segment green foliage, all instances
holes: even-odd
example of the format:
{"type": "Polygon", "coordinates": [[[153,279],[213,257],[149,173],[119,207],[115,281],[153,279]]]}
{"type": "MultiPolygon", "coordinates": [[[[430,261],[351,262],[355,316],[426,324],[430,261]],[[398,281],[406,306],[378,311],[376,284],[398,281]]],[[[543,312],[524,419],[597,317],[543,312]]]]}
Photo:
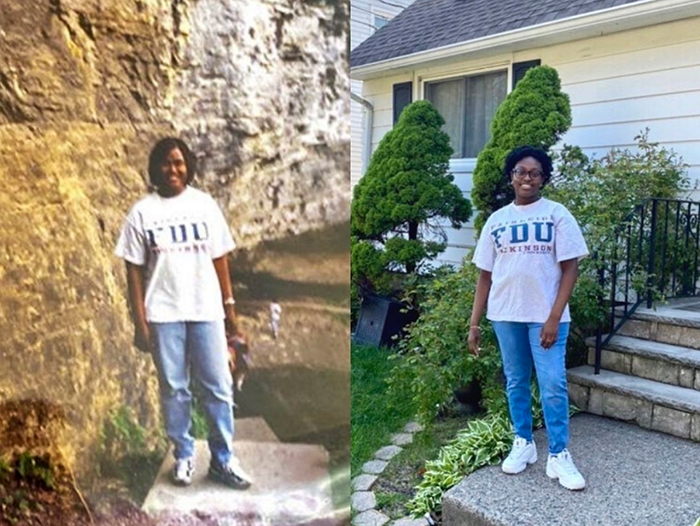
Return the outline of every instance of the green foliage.
{"type": "Polygon", "coordinates": [[[512,188],[503,173],[506,158],[508,153],[516,147],[527,145],[540,147],[546,151],[558,141],[571,125],[571,113],[568,95],[562,92],[559,77],[555,69],[547,66],[539,66],[529,70],[499,107],[491,127],[491,138],[479,155],[473,177],[472,200],[479,213],[475,221],[476,227],[479,231],[491,213],[512,201],[514,197],[512,188]]]}
{"type": "Polygon", "coordinates": [[[395,362],[389,359],[393,355],[388,349],[353,345],[351,351],[351,472],[353,476],[358,473],[362,464],[371,458],[375,451],[388,442],[391,433],[395,432],[413,415],[413,408],[407,393],[397,390],[389,394],[386,380],[394,375],[395,362]]]}
{"type": "MultiPolygon", "coordinates": [[[[602,321],[605,307],[599,300],[601,292],[598,282],[598,269],[600,265],[607,265],[624,260],[627,255],[618,249],[622,241],[614,235],[624,224],[626,218],[634,208],[649,197],[672,198],[689,189],[689,181],[685,173],[686,166],[676,154],[649,140],[648,128],[633,139],[638,143],[634,152],[627,149],[614,149],[600,159],[589,160],[578,147],[565,146],[558,158],[559,172],[544,191],[545,196],[565,205],[581,225],[589,250],[598,252],[598,259],[588,258],[581,261],[578,283],[570,302],[573,321],[578,331],[589,332],[602,321]]],[[[647,288],[646,264],[633,268],[632,288],[642,294],[647,288]]],[[[630,227],[628,234],[633,240],[639,237],[638,224],[630,227]]],[[[646,262],[649,246],[645,244],[639,261],[646,262]]],[[[670,247],[668,256],[681,251],[681,247],[670,247]]],[[[663,209],[659,216],[659,224],[663,224],[665,219],[663,209]]],[[[683,256],[679,252],[675,260],[676,265],[683,256]]],[[[666,238],[673,240],[674,234],[670,231],[666,238]]],[[[646,225],[651,224],[647,216],[646,225]]]]}
{"type": "Polygon", "coordinates": [[[55,463],[49,454],[39,455],[26,451],[14,455],[11,461],[0,459],[0,519],[4,519],[9,524],[24,524],[28,523],[34,512],[43,512],[44,507],[36,498],[37,492],[47,491],[52,494],[61,491],[58,480],[65,474],[65,468],[55,463]]]}
{"type": "Polygon", "coordinates": [[[199,407],[198,403],[193,404],[192,417],[192,422],[191,433],[194,438],[199,439],[206,439],[208,435],[209,430],[207,421],[203,410],[199,407]]]}
{"type": "Polygon", "coordinates": [[[428,101],[417,101],[404,109],[396,126],[384,136],[373,156],[366,173],[355,188],[352,204],[351,241],[352,279],[361,289],[387,293],[391,287],[390,272],[401,271],[414,272],[426,261],[432,259],[445,248],[444,231],[436,224],[443,218],[448,220],[454,228],[459,228],[471,217],[471,205],[453,182],[453,177],[448,171],[452,150],[449,144],[449,137],[441,128],[445,121],[428,101]]]}
{"type": "Polygon", "coordinates": [[[407,291],[407,295],[421,297],[421,314],[419,319],[407,329],[407,335],[399,344],[400,353],[396,356],[397,366],[390,380],[391,391],[410,392],[412,403],[416,408],[418,417],[424,424],[430,424],[436,415],[443,410],[452,399],[454,390],[467,384],[474,379],[480,380],[486,406],[491,407],[505,404],[502,387],[497,381],[501,367],[500,354],[497,349],[493,330],[490,324],[482,324],[482,351],[478,359],[468,352],[467,339],[476,281],[479,271],[472,265],[466,265],[457,272],[445,269],[439,270],[433,280],[416,284],[415,289],[407,291]]]}
{"type": "Polygon", "coordinates": [[[48,455],[38,456],[32,454],[28,452],[22,452],[16,460],[16,471],[20,478],[24,479],[32,483],[38,484],[48,489],[55,489],[55,477],[54,468],[48,455]]]}
{"type": "MultiPolygon", "coordinates": [[[[454,441],[442,448],[436,460],[426,462],[426,471],[422,481],[419,485],[417,494],[407,507],[416,517],[441,508],[442,494],[461,481],[465,476],[482,467],[499,463],[510,450],[514,435],[507,411],[499,410],[481,419],[470,421],[466,429],[458,433],[454,441]]],[[[538,404],[533,412],[533,427],[541,427],[543,423],[541,408],[538,404]]]]}
{"type": "Polygon", "coordinates": [[[157,472],[167,447],[167,442],[162,431],[158,431],[155,437],[149,436],[149,432],[140,424],[133,409],[126,406],[121,406],[111,411],[106,419],[101,433],[100,454],[100,472],[103,477],[113,477],[125,483],[134,499],[142,500],[150,488],[150,484],[157,472]]]}
{"type": "Polygon", "coordinates": [[[142,451],[146,448],[146,431],[138,422],[134,414],[133,410],[126,406],[122,406],[114,409],[106,420],[102,433],[102,448],[113,456],[117,456],[136,453],[142,451]]]}

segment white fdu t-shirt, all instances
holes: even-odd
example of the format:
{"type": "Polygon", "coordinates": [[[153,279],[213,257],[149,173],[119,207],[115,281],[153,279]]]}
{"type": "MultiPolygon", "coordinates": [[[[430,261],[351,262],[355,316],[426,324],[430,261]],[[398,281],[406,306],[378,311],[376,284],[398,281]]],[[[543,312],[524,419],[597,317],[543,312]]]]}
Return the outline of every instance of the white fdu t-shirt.
{"type": "MultiPolygon", "coordinates": [[[[580,259],[589,253],[579,225],[569,211],[563,205],[543,198],[531,204],[519,206],[512,203],[492,214],[487,221],[481,233],[472,261],[480,269],[492,272],[492,282],[487,305],[487,319],[494,321],[528,322],[544,323],[548,318],[556,298],[562,273],[559,262],[576,258],[580,259]]],[[[561,322],[569,322],[571,318],[567,304],[561,318],[561,322]]]]}
{"type": "Polygon", "coordinates": [[[226,254],[236,248],[229,228],[219,207],[212,197],[201,191],[188,186],[181,194],[168,198],[152,193],[139,200],[131,209],[123,226],[115,251],[116,255],[135,265],[145,266],[146,287],[145,296],[146,317],[149,322],[202,321],[212,321],[224,318],[220,286],[212,260],[226,254]]]}

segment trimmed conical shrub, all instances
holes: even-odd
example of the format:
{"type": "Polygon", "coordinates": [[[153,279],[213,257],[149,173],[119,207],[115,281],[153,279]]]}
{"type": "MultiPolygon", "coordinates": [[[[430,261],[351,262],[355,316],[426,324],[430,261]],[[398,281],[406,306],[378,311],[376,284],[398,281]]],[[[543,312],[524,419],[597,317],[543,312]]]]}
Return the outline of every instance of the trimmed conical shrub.
{"type": "Polygon", "coordinates": [[[539,66],[529,70],[499,107],[491,127],[491,138],[479,155],[473,177],[472,201],[479,212],[475,221],[476,227],[479,231],[491,213],[511,202],[514,197],[513,190],[503,172],[506,156],[514,148],[525,145],[537,146],[547,151],[558,141],[571,125],[571,114],[569,96],[562,92],[559,76],[554,68],[547,66],[539,66]]]}

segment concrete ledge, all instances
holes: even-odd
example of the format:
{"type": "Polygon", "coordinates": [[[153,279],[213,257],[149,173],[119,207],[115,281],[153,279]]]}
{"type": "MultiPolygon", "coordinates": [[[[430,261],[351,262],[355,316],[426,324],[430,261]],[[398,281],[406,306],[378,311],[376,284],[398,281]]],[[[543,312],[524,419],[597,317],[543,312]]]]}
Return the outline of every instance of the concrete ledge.
{"type": "Polygon", "coordinates": [[[632,316],[620,329],[618,334],[675,345],[679,345],[696,349],[700,349],[700,313],[680,310],[673,308],[660,308],[655,311],[650,309],[638,309],[632,316]]]}
{"type": "Polygon", "coordinates": [[[331,498],[330,481],[327,469],[329,455],[323,447],[315,445],[291,444],[241,441],[235,443],[235,450],[244,468],[252,476],[254,483],[249,489],[243,491],[231,489],[208,479],[207,474],[210,456],[206,441],[197,440],[195,444],[195,475],[192,485],[188,487],[174,486],[170,479],[174,461],[170,452],[164,461],[155,483],[141,508],[161,522],[166,523],[169,516],[182,515],[212,514],[230,519],[232,524],[243,523],[252,526],[273,524],[278,525],[297,525],[319,519],[332,519],[335,515],[331,498]]]}
{"type": "MultiPolygon", "coordinates": [[[[615,335],[606,346],[601,355],[601,364],[604,369],[669,384],[693,389],[697,383],[700,387],[700,351],[684,347],[624,336],[615,335]]],[[[595,364],[595,338],[590,338],[585,341],[589,345],[588,362],[590,366],[595,364]]]]}
{"type": "Polygon", "coordinates": [[[652,380],[634,377],[612,371],[602,370],[599,375],[595,375],[593,367],[589,366],[581,366],[567,371],[567,378],[569,382],[579,385],[601,389],[605,391],[630,396],[670,408],[692,413],[700,413],[700,392],[695,390],[676,386],[663,384],[652,380]]]}
{"type": "Polygon", "coordinates": [[[632,319],[644,320],[686,327],[700,328],[700,312],[691,311],[682,309],[685,304],[699,304],[698,297],[685,300],[674,300],[671,305],[660,306],[650,309],[640,306],[632,316],[632,319]]]}
{"type": "Polygon", "coordinates": [[[570,449],[577,465],[587,480],[587,488],[581,492],[568,491],[546,476],[547,441],[545,430],[535,432],[539,461],[517,476],[504,475],[498,466],[485,468],[474,473],[446,493],[443,499],[443,526],[692,526],[700,516],[700,503],[697,497],[697,489],[700,485],[700,444],[676,438],[622,422],[582,414],[571,418],[570,449]]]}
{"type": "MultiPolygon", "coordinates": [[[[606,348],[623,353],[647,357],[687,366],[700,368],[700,351],[682,346],[668,344],[636,338],[620,335],[615,335],[606,346],[606,348]]],[[[589,347],[595,348],[595,338],[589,338],[585,341],[589,347]]]]}

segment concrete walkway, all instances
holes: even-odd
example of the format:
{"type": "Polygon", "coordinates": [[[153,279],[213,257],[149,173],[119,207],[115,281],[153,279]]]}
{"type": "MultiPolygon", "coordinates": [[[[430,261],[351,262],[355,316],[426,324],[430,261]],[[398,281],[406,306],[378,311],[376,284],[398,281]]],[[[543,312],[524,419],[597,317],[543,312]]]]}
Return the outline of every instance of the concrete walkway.
{"type": "Polygon", "coordinates": [[[228,488],[208,479],[207,474],[210,456],[206,441],[198,440],[195,444],[195,477],[190,487],[177,487],[170,481],[174,462],[171,453],[164,460],[156,480],[141,509],[164,523],[172,522],[173,517],[213,515],[227,518],[222,524],[254,526],[271,525],[287,526],[306,524],[322,520],[324,524],[341,523],[333,507],[328,470],[328,453],[322,446],[314,445],[280,443],[262,419],[241,419],[237,424],[238,430],[235,451],[245,469],[255,481],[249,489],[241,491],[228,488]],[[271,441],[260,441],[264,436],[271,441]]]}
{"type": "Polygon", "coordinates": [[[581,413],[571,419],[570,447],[574,460],[587,481],[587,488],[581,492],[568,491],[546,476],[547,441],[545,431],[540,429],[535,435],[539,461],[519,475],[509,476],[502,473],[498,465],[475,472],[445,494],[443,501],[443,526],[693,526],[700,517],[700,444],[641,428],[635,425],[581,413]]]}

